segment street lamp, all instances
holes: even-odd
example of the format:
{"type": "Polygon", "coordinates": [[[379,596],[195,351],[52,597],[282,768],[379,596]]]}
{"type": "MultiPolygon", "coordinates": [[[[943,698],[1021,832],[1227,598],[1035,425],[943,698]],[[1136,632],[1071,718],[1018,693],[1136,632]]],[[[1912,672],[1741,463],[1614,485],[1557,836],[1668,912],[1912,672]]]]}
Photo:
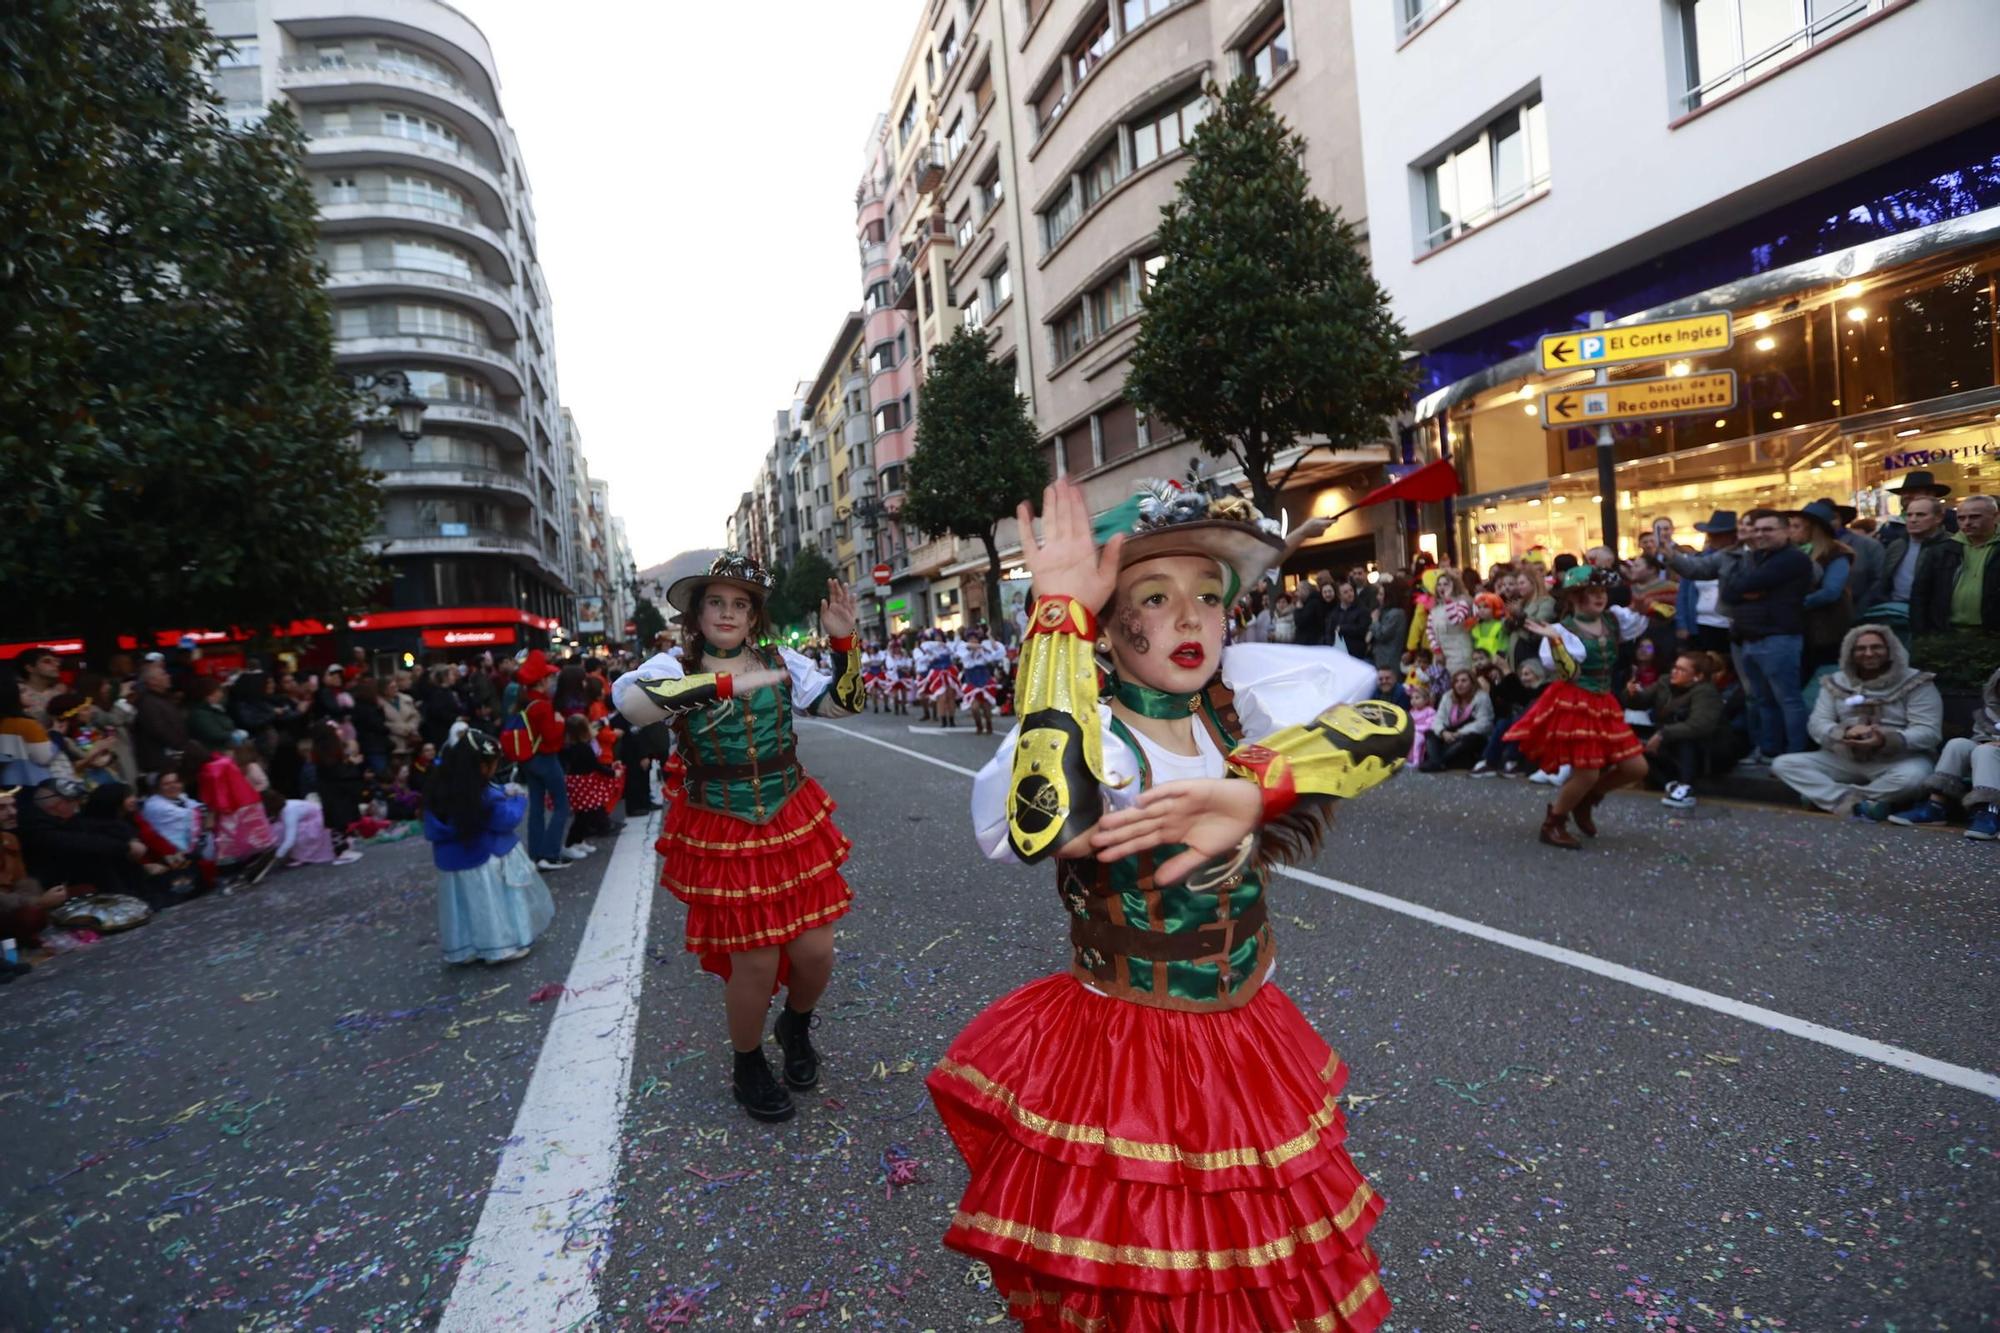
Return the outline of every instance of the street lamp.
{"type": "Polygon", "coordinates": [[[421,423],[429,403],[415,393],[405,371],[388,370],[383,372],[353,375],[350,382],[357,391],[372,394],[378,406],[387,408],[393,413],[398,434],[407,445],[413,446],[421,436],[421,423]]]}

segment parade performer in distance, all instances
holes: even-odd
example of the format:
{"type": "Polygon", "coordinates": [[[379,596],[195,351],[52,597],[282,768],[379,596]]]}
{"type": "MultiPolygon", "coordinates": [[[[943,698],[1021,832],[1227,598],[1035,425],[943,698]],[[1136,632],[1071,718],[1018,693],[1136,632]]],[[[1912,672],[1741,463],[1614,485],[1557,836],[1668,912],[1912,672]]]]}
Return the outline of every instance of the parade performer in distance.
{"type": "Polygon", "coordinates": [[[423,827],[438,871],[437,896],[439,939],[445,963],[456,964],[478,961],[495,964],[522,958],[553,919],[554,904],[545,883],[522,847],[516,832],[526,815],[528,799],[521,787],[502,788],[493,782],[502,757],[498,740],[488,733],[458,724],[431,772],[426,791],[423,827]]]}
{"type": "Polygon", "coordinates": [[[1523,628],[1543,639],[1539,657],[1555,676],[1532,708],[1503,735],[1544,772],[1554,772],[1569,764],[1571,773],[1546,809],[1539,836],[1543,844],[1576,850],[1583,846],[1567,829],[1571,819],[1585,836],[1597,837],[1594,809],[1616,787],[1641,783],[1648,774],[1642,745],[1625,720],[1624,708],[1612,691],[1611,671],[1621,642],[1639,637],[1649,627],[1645,615],[1609,604],[1609,592],[1600,570],[1583,564],[1564,572],[1556,594],[1563,616],[1555,625],[1529,619],[1523,628]]]}
{"type": "Polygon", "coordinates": [[[959,677],[957,689],[959,699],[970,709],[977,733],[993,734],[992,716],[999,699],[1000,678],[1006,668],[1007,655],[1004,647],[987,639],[981,627],[973,626],[966,630],[955,654],[959,677]]]}
{"type": "Polygon", "coordinates": [[[933,715],[942,727],[955,727],[960,695],[959,670],[954,645],[946,640],[943,631],[934,628],[927,633],[926,642],[919,649],[918,669],[922,677],[921,692],[925,699],[929,717],[933,715]]]}
{"type": "Polygon", "coordinates": [[[1270,863],[1306,859],[1317,849],[1332,802],[1389,778],[1410,747],[1409,723],[1399,708],[1371,701],[1373,667],[1324,649],[1258,644],[1222,648],[1226,607],[1281,554],[1246,500],[1155,482],[1140,505],[1137,529],[1097,548],[1082,490],[1064,481],[1045,492],[1040,543],[1025,504],[1019,519],[1037,596],[1016,682],[1019,725],[973,784],[974,834],[992,859],[1052,860],[1071,935],[1071,970],[1030,983],[989,1007],[960,1034],[926,1080],[942,1118],[969,1167],[970,1181],[944,1240],[985,1263],[1029,1333],[1252,1333],[1304,1329],[1368,1333],[1390,1310],[1367,1237],[1383,1205],[1343,1150],[1345,1067],[1277,986],[1263,878],[1270,863]],[[1110,704],[1100,704],[1093,649],[1112,664],[1110,704]]]}
{"type": "Polygon", "coordinates": [[[886,655],[881,645],[871,641],[865,646],[862,656],[862,684],[872,712],[881,713],[889,693],[889,678],[886,666],[886,655]]]}
{"type": "Polygon", "coordinates": [[[909,700],[915,687],[916,671],[914,659],[901,636],[892,637],[885,655],[885,670],[888,677],[888,693],[895,715],[907,715],[909,700]]]}
{"type": "Polygon", "coordinates": [[[613,684],[614,705],[636,726],[668,718],[685,765],[684,790],[667,810],[657,847],[664,860],[661,884],[687,905],[686,948],[725,980],[726,1025],[734,1051],[734,1095],[754,1120],[788,1120],[796,1110],[789,1090],[811,1089],[819,1080],[819,1055],[809,1036],[815,1009],[830,979],[834,956],[834,921],[848,912],[853,894],[839,871],[852,846],[832,822],[834,803],[796,761],[792,713],[848,717],[864,707],[853,595],[844,583],[830,579],[819,617],[836,662],[831,674],[789,649],[767,646],[766,604],[775,580],[755,559],[725,551],[705,573],[686,577],[671,585],[666,596],[687,622],[685,653],[681,662],[660,654],[613,684]],[[764,1017],[780,985],[787,993],[774,1033],[782,1048],[782,1084],[774,1077],[762,1050],[764,1017]]]}

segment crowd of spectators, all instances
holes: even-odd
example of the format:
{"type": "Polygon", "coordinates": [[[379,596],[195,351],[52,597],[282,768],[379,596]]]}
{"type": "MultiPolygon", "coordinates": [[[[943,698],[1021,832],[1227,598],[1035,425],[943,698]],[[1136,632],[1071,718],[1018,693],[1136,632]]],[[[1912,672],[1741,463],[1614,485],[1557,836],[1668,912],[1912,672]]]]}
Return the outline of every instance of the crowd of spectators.
{"type": "Polygon", "coordinates": [[[1234,609],[1236,639],[1325,645],[1374,662],[1379,698],[1410,709],[1416,728],[1412,767],[1560,784],[1563,774],[1531,773],[1504,734],[1530,708],[1547,683],[1530,623],[1555,619],[1552,586],[1566,569],[1588,562],[1609,585],[1611,602],[1647,614],[1653,628],[1623,648],[1613,681],[1643,742],[1652,784],[1669,808],[1692,809],[1702,790],[1736,768],[1767,772],[1813,807],[1915,826],[1964,817],[1969,838],[1994,838],[2000,793],[2000,572],[1994,497],[1972,494],[1951,505],[1948,489],[1919,471],[1899,490],[1899,517],[1881,524],[1823,498],[1794,511],[1718,512],[1697,525],[1700,548],[1682,544],[1664,519],[1639,537],[1640,554],[1623,561],[1605,547],[1550,558],[1541,549],[1483,571],[1440,567],[1424,556],[1403,574],[1321,571],[1291,590],[1254,589],[1234,609]],[[1936,672],[1950,663],[1964,689],[1967,662],[1984,689],[1963,736],[1949,739],[1936,672]]]}
{"type": "Polygon", "coordinates": [[[628,659],[588,657],[550,666],[531,690],[515,680],[521,664],[509,657],[377,672],[360,649],[347,661],[305,671],[283,656],[229,673],[208,670],[195,648],[80,669],[45,649],[28,649],[0,666],[0,935],[29,950],[44,935],[132,916],[118,905],[133,899],[153,910],[212,890],[258,884],[274,871],[312,864],[351,865],[369,841],[404,835],[403,823],[420,818],[432,766],[456,726],[500,733],[509,715],[542,698],[556,720],[553,753],[568,811],[554,855],[564,864],[589,854],[619,803],[630,813],[653,809],[646,765],[665,754],[660,738],[635,735],[608,706],[608,682],[627,667],[628,659]]]}

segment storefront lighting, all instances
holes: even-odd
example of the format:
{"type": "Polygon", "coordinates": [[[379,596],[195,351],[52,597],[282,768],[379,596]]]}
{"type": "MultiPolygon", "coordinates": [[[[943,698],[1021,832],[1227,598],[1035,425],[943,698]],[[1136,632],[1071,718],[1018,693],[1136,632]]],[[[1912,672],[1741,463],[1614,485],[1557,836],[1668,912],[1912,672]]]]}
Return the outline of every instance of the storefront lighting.
{"type": "Polygon", "coordinates": [[[1770,314],[1759,312],[1751,321],[1754,328],[1759,330],[1768,329],[1773,322],[1770,314]]]}
{"type": "Polygon", "coordinates": [[[1490,505],[1484,506],[1483,512],[1488,513],[1497,513],[1498,511],[1497,505],[1490,505]]]}
{"type": "Polygon", "coordinates": [[[1907,438],[1921,434],[1921,428],[1912,428],[1900,430],[1895,433],[1897,438],[1907,438]]]}
{"type": "Polygon", "coordinates": [[[1682,361],[1673,363],[1669,369],[1670,375],[1678,377],[1688,375],[1692,369],[1690,363],[1682,361]]]}
{"type": "Polygon", "coordinates": [[[1860,296],[1864,289],[1860,282],[1849,282],[1839,289],[1836,294],[1840,299],[1852,300],[1860,296]]]}
{"type": "Polygon", "coordinates": [[[1541,507],[1542,501],[1538,498],[1531,498],[1526,501],[1527,507],[1541,507]]]}
{"type": "Polygon", "coordinates": [[[1782,410],[1773,410],[1771,413],[1772,420],[1777,421],[1784,419],[1784,414],[1782,410]]]}
{"type": "Polygon", "coordinates": [[[1868,316],[1868,312],[1864,307],[1854,306],[1848,309],[1846,318],[1851,322],[1859,323],[1865,321],[1868,316]]]}
{"type": "Polygon", "coordinates": [[[1523,407],[1524,414],[1532,416],[1536,414],[1538,409],[1534,403],[1525,403],[1523,407]]]}
{"type": "Polygon", "coordinates": [[[1562,505],[1567,503],[1567,497],[1559,495],[1552,498],[1551,503],[1555,505],[1562,505]]]}
{"type": "Polygon", "coordinates": [[[1714,423],[1715,428],[1720,429],[1726,428],[1727,424],[1726,418],[1717,418],[1714,423]]]}
{"type": "Polygon", "coordinates": [[[1603,496],[1600,494],[1596,494],[1591,497],[1591,503],[1599,505],[1603,504],[1603,496]]]}
{"type": "Polygon", "coordinates": [[[1758,351],[1771,351],[1776,345],[1776,340],[1768,335],[1757,339],[1755,345],[1758,351]]]}

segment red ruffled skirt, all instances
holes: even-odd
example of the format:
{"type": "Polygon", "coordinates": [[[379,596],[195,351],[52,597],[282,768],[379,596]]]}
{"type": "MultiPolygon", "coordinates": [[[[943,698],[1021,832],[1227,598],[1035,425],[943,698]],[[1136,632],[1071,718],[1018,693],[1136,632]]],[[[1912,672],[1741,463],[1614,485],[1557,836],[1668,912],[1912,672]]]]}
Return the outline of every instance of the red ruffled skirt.
{"type": "Polygon", "coordinates": [[[656,847],[664,861],[660,884],[687,905],[686,949],[703,956],[703,967],[727,977],[727,954],[783,944],[845,915],[853,896],[840,871],[852,845],[833,823],[834,803],[817,782],[808,777],[768,823],[755,824],[677,800],[668,808],[656,847]]]}
{"type": "Polygon", "coordinates": [[[1625,720],[1624,709],[1613,695],[1589,690],[1568,681],[1556,680],[1547,686],[1533,707],[1509,728],[1502,739],[1517,744],[1525,756],[1550,773],[1565,765],[1593,769],[1608,768],[1643,752],[1643,746],[1625,720]]]}
{"type": "Polygon", "coordinates": [[[956,667],[933,669],[927,674],[917,691],[919,697],[936,701],[957,690],[959,682],[959,673],[956,667]]]}
{"type": "Polygon", "coordinates": [[[622,797],[624,779],[622,768],[616,776],[596,774],[565,774],[565,783],[568,800],[573,812],[586,813],[607,810],[614,801],[622,797]]]}
{"type": "Polygon", "coordinates": [[[1384,1205],[1344,1152],[1343,1064],[1275,985],[1265,984],[1245,1007],[1227,1012],[1185,1013],[1111,999],[1061,974],[1031,983],[987,1008],[957,1039],[926,1080],[939,1113],[969,1167],[971,1180],[945,1237],[947,1245],[986,1262],[1028,1333],[1270,1333],[1272,1329],[1368,1333],[1390,1313],[1367,1236],[1384,1205]]]}

